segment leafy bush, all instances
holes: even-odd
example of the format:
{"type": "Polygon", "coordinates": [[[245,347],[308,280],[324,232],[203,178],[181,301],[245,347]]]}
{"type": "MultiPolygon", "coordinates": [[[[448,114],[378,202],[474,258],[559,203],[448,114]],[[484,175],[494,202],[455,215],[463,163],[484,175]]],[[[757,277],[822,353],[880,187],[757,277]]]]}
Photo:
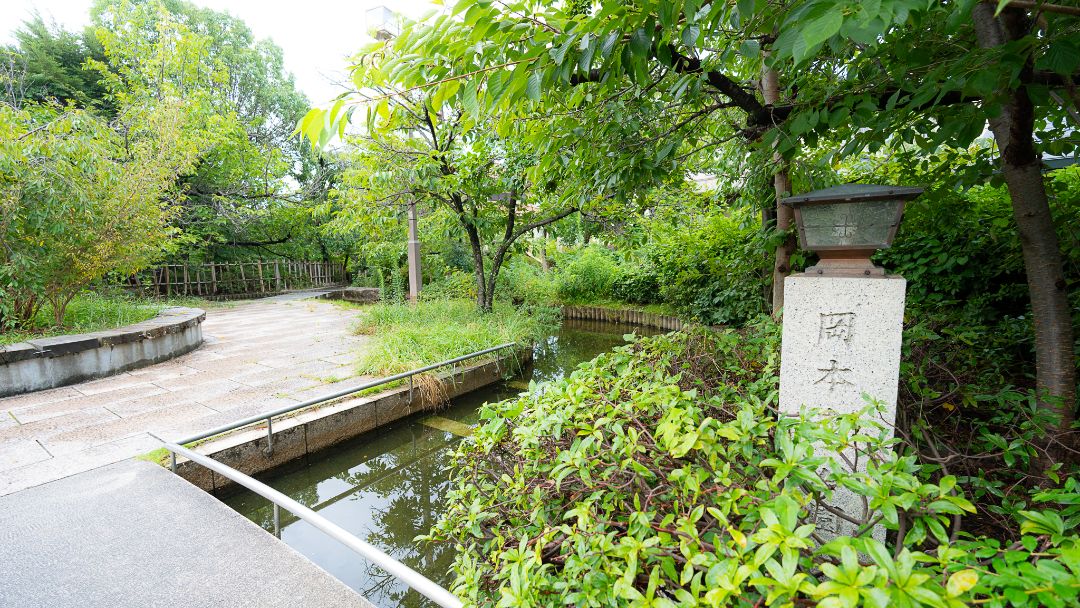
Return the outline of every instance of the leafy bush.
{"type": "Polygon", "coordinates": [[[557,262],[558,270],[556,277],[556,292],[560,299],[567,303],[584,303],[610,297],[612,287],[619,273],[618,263],[614,254],[601,246],[592,245],[565,256],[557,262]]]}
{"type": "Polygon", "coordinates": [[[418,305],[382,303],[363,307],[356,332],[371,335],[371,340],[361,351],[358,370],[361,374],[386,375],[406,371],[508,342],[527,344],[545,337],[557,327],[558,311],[550,308],[536,307],[514,307],[500,304],[490,313],[480,312],[472,300],[422,300],[418,305]]]}
{"type": "MultiPolygon", "coordinates": [[[[907,279],[907,309],[911,322],[905,330],[905,388],[910,391],[912,401],[926,400],[931,408],[976,407],[978,395],[996,393],[1009,385],[1033,386],[1034,352],[1029,296],[1019,239],[1013,220],[1010,200],[1004,187],[980,186],[960,193],[951,185],[933,188],[908,206],[894,247],[877,253],[875,261],[907,279]]],[[[1080,328],[1080,323],[1080,233],[1080,166],[1050,173],[1048,186],[1065,262],[1066,289],[1074,303],[1074,324],[1080,328]]],[[[1080,332],[1076,346],[1080,355],[1080,332]]]]}
{"type": "Polygon", "coordinates": [[[621,266],[620,273],[613,284],[612,296],[617,299],[628,303],[644,305],[660,303],[660,285],[656,270],[650,264],[628,263],[621,266]]]}
{"type": "Polygon", "coordinates": [[[1080,590],[1080,488],[1075,478],[1031,492],[1025,507],[1009,513],[1019,532],[1014,544],[965,531],[962,522],[975,508],[965,495],[964,481],[892,449],[891,433],[856,414],[823,418],[813,412],[776,421],[778,329],[765,321],[741,333],[697,331],[650,338],[605,354],[574,372],[568,380],[483,409],[484,423],[455,455],[456,472],[447,512],[427,539],[457,543],[455,592],[468,603],[483,606],[791,606],[856,607],[1073,606],[1080,590]],[[838,488],[866,497],[865,513],[847,514],[851,534],[823,543],[813,515],[838,488]],[[834,456],[840,449],[868,464],[864,471],[852,470],[834,456]],[[876,523],[888,530],[887,538],[874,532],[876,523]]]}
{"type": "Polygon", "coordinates": [[[766,252],[766,235],[760,231],[749,217],[718,215],[706,217],[701,223],[660,236],[647,253],[657,274],[656,279],[661,299],[690,316],[708,324],[740,324],[769,309],[765,291],[771,280],[771,261],[766,252]]]}
{"type": "Polygon", "coordinates": [[[475,300],[477,291],[476,277],[472,272],[454,271],[439,279],[424,285],[421,291],[421,298],[426,301],[435,300],[455,300],[470,299],[475,300]]]}
{"type": "Polygon", "coordinates": [[[176,209],[176,177],[192,169],[196,152],[180,131],[185,119],[183,101],[163,100],[154,110],[140,107],[127,108],[111,122],[79,110],[28,104],[25,110],[0,103],[0,180],[0,265],[0,331],[26,326],[48,302],[56,324],[62,324],[67,304],[85,287],[112,272],[126,274],[144,268],[161,255],[176,233],[168,224],[176,209]]]}
{"type": "Polygon", "coordinates": [[[511,258],[509,263],[505,265],[500,273],[496,294],[499,298],[510,301],[516,304],[521,303],[541,305],[550,305],[556,300],[555,293],[555,280],[551,272],[545,272],[537,265],[519,257],[511,258]]]}

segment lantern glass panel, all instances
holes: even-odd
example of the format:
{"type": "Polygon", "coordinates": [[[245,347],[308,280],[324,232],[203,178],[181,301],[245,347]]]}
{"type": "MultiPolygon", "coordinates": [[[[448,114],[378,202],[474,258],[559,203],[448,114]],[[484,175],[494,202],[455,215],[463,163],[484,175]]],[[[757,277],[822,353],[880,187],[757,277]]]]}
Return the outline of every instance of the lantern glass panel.
{"type": "Polygon", "coordinates": [[[801,216],[805,241],[803,246],[811,250],[823,247],[848,248],[884,248],[888,246],[890,232],[898,218],[902,201],[894,200],[827,203],[805,205],[799,209],[801,216]]]}

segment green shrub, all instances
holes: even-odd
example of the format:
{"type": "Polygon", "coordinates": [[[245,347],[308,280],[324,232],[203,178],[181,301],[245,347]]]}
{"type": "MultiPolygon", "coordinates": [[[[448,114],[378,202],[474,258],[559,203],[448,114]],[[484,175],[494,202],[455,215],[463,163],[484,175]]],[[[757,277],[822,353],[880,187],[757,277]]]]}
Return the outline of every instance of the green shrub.
{"type": "Polygon", "coordinates": [[[775,418],[779,332],[772,323],[760,323],[741,333],[696,331],[649,338],[598,357],[563,381],[483,409],[484,424],[456,451],[454,484],[446,513],[428,538],[458,544],[453,591],[471,606],[789,606],[856,607],[1071,606],[1080,592],[1080,488],[1075,478],[1032,491],[1023,506],[1004,515],[1017,529],[1016,542],[986,537],[961,525],[975,508],[965,495],[965,482],[911,456],[894,453],[890,433],[855,414],[810,420],[810,416],[775,418]],[[852,534],[821,544],[812,514],[840,486],[866,497],[866,512],[853,514],[852,534]],[[832,456],[840,450],[869,464],[864,472],[853,471],[832,456]],[[889,531],[885,542],[872,531],[877,522],[889,531]]]}
{"type": "Polygon", "coordinates": [[[558,260],[556,278],[556,294],[565,303],[583,303],[610,298],[613,285],[620,272],[616,256],[610,251],[598,245],[591,245],[574,252],[565,254],[558,260]]]}
{"type": "Polygon", "coordinates": [[[370,335],[371,339],[361,350],[358,368],[360,374],[383,376],[407,371],[509,342],[528,344],[546,337],[558,326],[558,313],[556,309],[537,307],[514,307],[499,303],[491,313],[480,312],[473,300],[422,300],[418,305],[380,303],[363,308],[356,332],[370,335]]]}
{"type": "Polygon", "coordinates": [[[514,257],[502,269],[499,276],[496,294],[498,298],[510,301],[516,304],[523,303],[541,305],[550,305],[556,301],[556,290],[554,273],[543,271],[538,265],[520,257],[514,257]]]}
{"type": "MultiPolygon", "coordinates": [[[[932,189],[908,206],[894,246],[875,255],[876,262],[907,279],[907,309],[912,323],[907,329],[906,364],[918,368],[918,373],[908,373],[909,387],[917,396],[933,400],[952,391],[961,392],[947,403],[972,405],[975,394],[1011,384],[1032,387],[1034,367],[1034,337],[1024,262],[1007,191],[1002,187],[980,186],[961,193],[951,186],[932,189]]],[[[1075,327],[1080,327],[1080,244],[1080,166],[1053,172],[1047,182],[1062,249],[1067,290],[1073,303],[1075,327]]],[[[1080,332],[1076,333],[1077,351],[1080,355],[1080,332]]]]}
{"type": "Polygon", "coordinates": [[[660,285],[656,270],[650,263],[624,263],[612,287],[612,296],[616,299],[627,303],[643,305],[654,304],[661,302],[660,291],[660,285]]]}
{"type": "Polygon", "coordinates": [[[421,291],[422,300],[461,300],[470,299],[475,301],[477,294],[476,276],[471,272],[453,271],[437,280],[424,285],[421,291]]]}
{"type": "Polygon", "coordinates": [[[771,260],[767,252],[765,235],[748,216],[714,215],[697,224],[662,235],[647,252],[652,267],[656,268],[656,280],[661,300],[675,307],[687,315],[709,324],[741,324],[770,309],[765,292],[771,280],[771,260]]]}

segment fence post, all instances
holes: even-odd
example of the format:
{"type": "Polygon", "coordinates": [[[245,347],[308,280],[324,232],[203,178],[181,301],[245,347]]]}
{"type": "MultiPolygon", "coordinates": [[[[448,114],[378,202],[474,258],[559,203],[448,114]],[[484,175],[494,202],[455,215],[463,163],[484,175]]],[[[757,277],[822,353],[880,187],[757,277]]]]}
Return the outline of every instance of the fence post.
{"type": "Polygon", "coordinates": [[[170,278],[169,265],[165,265],[164,270],[164,276],[166,288],[166,295],[171,297],[171,287],[170,278]]]}
{"type": "Polygon", "coordinates": [[[279,260],[274,260],[274,273],[275,287],[275,291],[281,291],[281,278],[279,268],[279,260]]]}
{"type": "Polygon", "coordinates": [[[259,281],[259,290],[261,293],[265,293],[265,289],[262,263],[260,258],[257,262],[257,266],[259,281]]]}

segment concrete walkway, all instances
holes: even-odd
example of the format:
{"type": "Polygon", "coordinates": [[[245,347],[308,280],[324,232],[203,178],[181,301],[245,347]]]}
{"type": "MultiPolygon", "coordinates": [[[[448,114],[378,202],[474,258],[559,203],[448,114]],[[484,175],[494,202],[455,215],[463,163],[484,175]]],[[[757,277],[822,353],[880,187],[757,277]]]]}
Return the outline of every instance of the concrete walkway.
{"type": "Polygon", "coordinates": [[[308,299],[318,292],[305,292],[240,303],[232,307],[210,310],[203,325],[205,344],[192,353],[164,363],[81,384],[0,399],[0,496],[149,452],[160,445],[147,432],[167,437],[177,437],[309,398],[362,381],[354,374],[355,360],[367,337],[352,334],[351,325],[358,313],[324,301],[308,299]]]}
{"type": "Polygon", "coordinates": [[[130,460],[0,498],[0,605],[24,608],[169,608],[185,606],[245,608],[374,608],[371,604],[291,548],[207,494],[157,465],[130,460]]]}

